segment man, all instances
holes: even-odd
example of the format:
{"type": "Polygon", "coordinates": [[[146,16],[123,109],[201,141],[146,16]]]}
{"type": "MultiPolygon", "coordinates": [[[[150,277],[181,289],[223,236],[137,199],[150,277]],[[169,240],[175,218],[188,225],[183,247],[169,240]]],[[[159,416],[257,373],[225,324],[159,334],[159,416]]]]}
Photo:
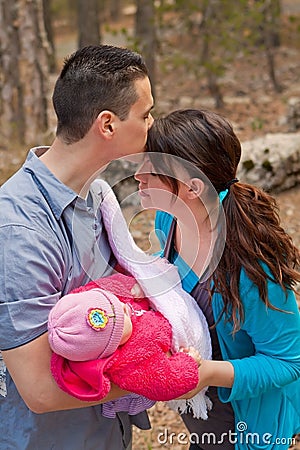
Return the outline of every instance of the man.
{"type": "MultiPolygon", "coordinates": [[[[76,449],[118,450],[130,448],[132,422],[143,428],[150,428],[146,412],[130,417],[125,413],[118,414],[117,419],[106,419],[101,414],[101,405],[82,402],[66,394],[57,387],[50,373],[50,351],[47,335],[47,319],[50,310],[60,297],[94,277],[106,276],[112,272],[115,261],[104,231],[98,205],[102,195],[94,187],[93,181],[100,169],[112,160],[126,155],[143,151],[149,129],[154,121],[150,112],[153,106],[150,83],[145,65],[140,55],[125,49],[109,46],[90,46],[77,51],[67,59],[55,86],[53,97],[53,103],[57,118],[56,138],[50,147],[32,148],[23,167],[0,188],[0,347],[4,362],[0,376],[0,449],[76,449]]],[[[105,401],[127,394],[114,385],[105,401]]]]}

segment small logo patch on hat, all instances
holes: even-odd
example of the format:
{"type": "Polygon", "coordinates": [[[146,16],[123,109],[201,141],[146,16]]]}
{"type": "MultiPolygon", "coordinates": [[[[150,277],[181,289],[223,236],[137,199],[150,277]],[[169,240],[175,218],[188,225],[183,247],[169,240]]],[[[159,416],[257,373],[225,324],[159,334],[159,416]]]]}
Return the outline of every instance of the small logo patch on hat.
{"type": "Polygon", "coordinates": [[[94,330],[99,331],[105,328],[107,324],[110,317],[115,317],[115,315],[108,315],[106,311],[100,308],[90,308],[88,311],[87,317],[87,321],[88,325],[92,327],[94,330]]]}

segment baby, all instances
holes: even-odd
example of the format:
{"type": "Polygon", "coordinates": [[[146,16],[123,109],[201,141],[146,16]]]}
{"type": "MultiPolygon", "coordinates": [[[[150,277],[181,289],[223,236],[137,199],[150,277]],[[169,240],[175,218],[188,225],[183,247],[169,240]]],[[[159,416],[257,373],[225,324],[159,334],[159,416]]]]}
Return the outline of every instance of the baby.
{"type": "Polygon", "coordinates": [[[121,274],[116,274],[92,282],[71,292],[59,301],[50,312],[48,324],[50,346],[53,351],[51,363],[52,374],[61,389],[82,400],[99,401],[108,394],[111,382],[134,394],[103,404],[103,413],[110,417],[116,412],[125,410],[134,415],[140,410],[149,408],[156,401],[168,401],[179,397],[195,388],[198,382],[198,368],[201,362],[200,354],[192,347],[173,354],[171,352],[172,332],[171,325],[161,313],[150,309],[149,302],[146,298],[135,300],[130,291],[136,282],[133,277],[121,274]]]}

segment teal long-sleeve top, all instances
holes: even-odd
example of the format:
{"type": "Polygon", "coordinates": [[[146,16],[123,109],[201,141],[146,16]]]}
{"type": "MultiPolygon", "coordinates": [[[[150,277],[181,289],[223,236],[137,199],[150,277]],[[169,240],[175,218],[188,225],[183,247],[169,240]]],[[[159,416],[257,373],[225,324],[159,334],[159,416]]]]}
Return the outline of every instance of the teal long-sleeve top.
{"type": "MultiPolygon", "coordinates": [[[[219,341],[223,359],[231,362],[234,368],[234,380],[232,388],[218,388],[219,396],[222,402],[231,402],[235,416],[236,429],[231,438],[238,450],[254,449],[288,449],[293,435],[300,432],[300,317],[294,293],[289,290],[286,294],[278,284],[268,279],[267,286],[269,299],[272,305],[281,311],[267,307],[260,298],[257,287],[248,277],[243,269],[240,278],[240,296],[243,304],[245,317],[240,329],[233,335],[233,325],[223,314],[218,322],[224,304],[221,294],[215,293],[212,299],[212,307],[219,341]]],[[[176,257],[173,262],[178,268],[184,290],[190,292],[198,281],[196,274],[190,269],[180,257],[176,257]]],[[[155,223],[156,233],[163,249],[172,221],[172,216],[163,212],[157,212],[155,223]]],[[[269,270],[264,265],[267,275],[269,270]]]]}

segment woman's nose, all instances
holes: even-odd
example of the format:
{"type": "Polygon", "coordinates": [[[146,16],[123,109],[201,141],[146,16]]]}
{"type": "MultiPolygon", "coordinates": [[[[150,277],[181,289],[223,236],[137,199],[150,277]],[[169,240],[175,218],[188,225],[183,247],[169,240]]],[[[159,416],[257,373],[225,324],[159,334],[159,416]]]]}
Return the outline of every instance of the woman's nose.
{"type": "Polygon", "coordinates": [[[145,164],[142,164],[137,170],[134,176],[135,179],[140,182],[145,183],[147,178],[148,173],[147,175],[145,164]]]}
{"type": "Polygon", "coordinates": [[[134,175],[134,177],[137,181],[142,182],[143,182],[144,176],[146,174],[142,173],[141,174],[141,169],[138,169],[134,175]]]}

